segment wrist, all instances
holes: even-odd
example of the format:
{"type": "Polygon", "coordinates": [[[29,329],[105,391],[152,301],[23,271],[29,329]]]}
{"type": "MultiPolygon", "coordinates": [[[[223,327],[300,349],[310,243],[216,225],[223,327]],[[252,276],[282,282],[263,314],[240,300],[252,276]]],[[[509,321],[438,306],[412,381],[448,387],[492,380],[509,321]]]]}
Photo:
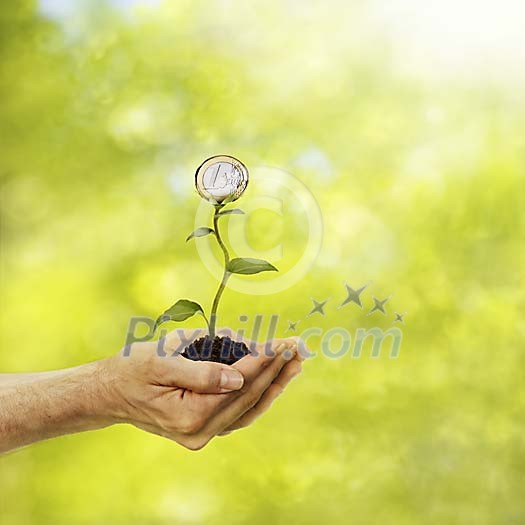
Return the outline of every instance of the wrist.
{"type": "Polygon", "coordinates": [[[118,380],[112,357],[105,359],[85,364],[78,367],[78,373],[81,378],[81,382],[85,385],[86,400],[83,409],[87,419],[91,418],[93,422],[101,426],[107,426],[117,423],[122,422],[124,418],[119,395],[116,387],[118,380]]]}
{"type": "Polygon", "coordinates": [[[55,372],[54,376],[50,381],[56,385],[60,391],[68,396],[69,413],[67,417],[71,422],[76,421],[78,426],[83,430],[102,428],[118,422],[111,392],[112,386],[111,368],[108,364],[108,360],[104,359],[61,371],[55,372]]]}

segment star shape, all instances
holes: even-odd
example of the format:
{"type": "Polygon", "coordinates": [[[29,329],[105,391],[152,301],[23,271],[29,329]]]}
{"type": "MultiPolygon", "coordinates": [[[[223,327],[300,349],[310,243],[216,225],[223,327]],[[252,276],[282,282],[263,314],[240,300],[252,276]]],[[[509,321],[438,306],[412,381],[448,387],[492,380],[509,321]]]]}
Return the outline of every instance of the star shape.
{"type": "Polygon", "coordinates": [[[401,314],[397,312],[395,312],[395,318],[394,323],[397,322],[403,323],[404,325],[404,317],[406,313],[407,312],[405,312],[401,314]]]}
{"type": "Polygon", "coordinates": [[[341,304],[338,308],[339,309],[347,304],[352,302],[356,304],[362,308],[362,303],[360,297],[362,293],[369,285],[365,285],[358,289],[354,289],[347,284],[345,285],[347,292],[347,297],[341,304]]]}
{"type": "Polygon", "coordinates": [[[297,328],[296,329],[297,324],[301,321],[298,321],[292,322],[288,320],[288,327],[285,331],[285,333],[289,331],[291,331],[296,332],[297,328]]]}
{"type": "Polygon", "coordinates": [[[370,315],[376,311],[379,311],[385,315],[386,315],[386,312],[384,306],[387,301],[392,297],[388,295],[388,297],[382,300],[380,300],[375,297],[373,297],[374,303],[375,303],[373,307],[368,313],[367,315],[370,315]]]}
{"type": "Polygon", "coordinates": [[[312,298],[312,301],[314,305],[313,309],[310,312],[307,316],[307,317],[317,312],[325,316],[324,308],[325,304],[329,301],[327,299],[321,302],[319,302],[312,298]]]}

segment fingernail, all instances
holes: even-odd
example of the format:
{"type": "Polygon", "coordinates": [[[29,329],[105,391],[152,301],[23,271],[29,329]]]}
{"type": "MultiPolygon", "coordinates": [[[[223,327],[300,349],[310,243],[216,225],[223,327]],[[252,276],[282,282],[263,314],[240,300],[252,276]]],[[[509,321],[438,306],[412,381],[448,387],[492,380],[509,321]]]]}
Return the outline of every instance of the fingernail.
{"type": "Polygon", "coordinates": [[[296,346],[292,344],[293,345],[288,345],[286,346],[286,350],[281,354],[284,359],[286,360],[290,360],[295,357],[295,356],[297,352],[297,348],[296,346]]]}
{"type": "Polygon", "coordinates": [[[221,373],[221,381],[220,385],[222,390],[225,391],[239,390],[243,386],[244,378],[241,373],[236,370],[232,368],[233,369],[223,369],[221,373]]]}
{"type": "Polygon", "coordinates": [[[282,358],[287,361],[291,360],[294,356],[294,352],[288,349],[281,354],[281,356],[282,358]]]}
{"type": "Polygon", "coordinates": [[[281,355],[287,348],[287,344],[285,343],[280,343],[275,349],[275,354],[277,355],[281,355]]]}

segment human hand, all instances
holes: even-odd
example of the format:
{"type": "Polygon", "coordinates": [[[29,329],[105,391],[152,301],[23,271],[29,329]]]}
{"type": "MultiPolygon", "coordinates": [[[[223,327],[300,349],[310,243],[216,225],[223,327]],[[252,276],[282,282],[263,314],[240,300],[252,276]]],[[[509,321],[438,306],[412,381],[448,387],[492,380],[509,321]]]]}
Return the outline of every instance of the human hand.
{"type": "Polygon", "coordinates": [[[199,450],[214,437],[249,425],[265,411],[293,378],[300,373],[302,360],[298,351],[296,339],[276,339],[269,343],[256,344],[249,342],[250,350],[255,349],[254,355],[248,355],[230,367],[222,364],[202,361],[195,362],[178,355],[172,355],[174,350],[179,353],[185,342],[198,336],[194,330],[175,330],[162,339],[161,347],[157,342],[134,343],[129,350],[129,356],[122,353],[107,360],[106,365],[110,379],[108,392],[114,418],[121,422],[128,422],[146,431],[167,437],[192,450],[199,450]]]}

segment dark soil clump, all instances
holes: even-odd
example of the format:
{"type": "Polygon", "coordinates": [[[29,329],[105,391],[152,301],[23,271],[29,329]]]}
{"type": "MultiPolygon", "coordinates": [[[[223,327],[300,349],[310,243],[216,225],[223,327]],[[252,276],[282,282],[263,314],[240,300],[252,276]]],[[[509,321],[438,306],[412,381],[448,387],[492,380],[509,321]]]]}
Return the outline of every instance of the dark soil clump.
{"type": "Polygon", "coordinates": [[[223,337],[215,336],[213,342],[207,334],[206,336],[193,341],[190,345],[185,348],[181,355],[193,361],[207,361],[218,362],[223,364],[230,365],[236,362],[243,357],[251,353],[245,343],[233,341],[230,337],[223,337]]]}

